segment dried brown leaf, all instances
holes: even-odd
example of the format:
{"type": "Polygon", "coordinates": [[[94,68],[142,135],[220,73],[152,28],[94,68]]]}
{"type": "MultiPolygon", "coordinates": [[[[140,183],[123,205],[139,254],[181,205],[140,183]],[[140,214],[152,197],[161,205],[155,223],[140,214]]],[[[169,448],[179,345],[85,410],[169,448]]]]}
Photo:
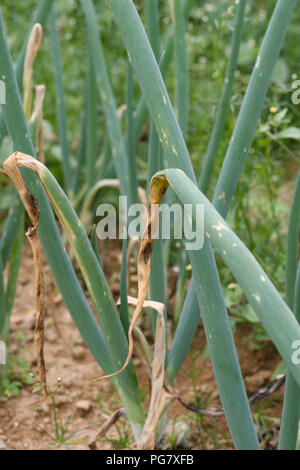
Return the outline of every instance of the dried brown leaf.
{"type": "Polygon", "coordinates": [[[168,187],[168,181],[164,178],[154,178],[150,188],[149,198],[148,215],[147,220],[140,245],[138,260],[138,299],[135,310],[133,314],[129,328],[128,335],[129,347],[127,359],[121,369],[112,374],[102,376],[93,380],[96,381],[101,380],[115,376],[122,372],[126,368],[130,361],[133,350],[133,329],[139,317],[144,304],[147,293],[149,281],[151,259],[153,244],[158,222],[159,206],[160,202],[168,187]]]}
{"type": "Polygon", "coordinates": [[[12,181],[15,186],[26,209],[32,224],[26,234],[31,246],[34,260],[35,280],[36,319],[34,335],[34,339],[37,355],[37,359],[40,381],[44,394],[45,399],[48,395],[48,390],[46,378],[46,370],[44,356],[44,325],[45,307],[44,284],[42,265],[42,251],[39,239],[37,233],[39,218],[39,204],[34,195],[29,192],[19,170],[17,158],[19,153],[15,152],[2,164],[7,175],[12,181]]]}

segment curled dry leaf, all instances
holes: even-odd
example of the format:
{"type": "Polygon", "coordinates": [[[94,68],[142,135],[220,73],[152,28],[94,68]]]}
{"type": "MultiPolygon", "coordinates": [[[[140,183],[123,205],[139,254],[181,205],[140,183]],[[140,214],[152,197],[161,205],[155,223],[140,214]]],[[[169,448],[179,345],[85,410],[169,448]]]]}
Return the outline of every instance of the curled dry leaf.
{"type": "MultiPolygon", "coordinates": [[[[139,448],[152,450],[155,446],[155,434],[157,425],[160,417],[169,397],[168,392],[164,389],[165,375],[166,340],[166,329],[164,315],[164,305],[160,304],[160,309],[159,307],[156,325],[155,340],[154,355],[152,363],[151,395],[150,403],[148,412],[144,427],[139,442],[139,448]]],[[[153,305],[149,305],[151,308],[155,308],[152,302],[149,302],[153,305]]]]}
{"type": "Polygon", "coordinates": [[[139,317],[145,301],[149,283],[151,258],[155,233],[157,228],[159,209],[159,205],[168,187],[168,183],[165,177],[157,177],[152,180],[149,195],[148,215],[140,245],[138,260],[138,297],[135,311],[134,311],[129,328],[128,334],[129,348],[127,357],[125,362],[121,369],[112,374],[105,375],[93,380],[96,381],[106,379],[117,375],[125,369],[129,363],[132,356],[133,348],[133,329],[139,317]]]}
{"type": "MultiPolygon", "coordinates": [[[[146,420],[139,442],[139,449],[154,449],[155,443],[155,433],[158,421],[161,414],[170,397],[169,393],[164,389],[165,379],[165,373],[164,369],[166,352],[166,331],[164,315],[164,304],[160,302],[144,300],[143,305],[144,308],[150,308],[156,310],[158,314],[156,328],[154,353],[151,368],[151,397],[148,414],[146,420]]],[[[128,303],[137,307],[139,300],[133,297],[128,296],[128,303]]]]}
{"type": "Polygon", "coordinates": [[[33,194],[29,193],[18,167],[17,157],[19,153],[15,152],[2,164],[7,175],[12,181],[15,186],[26,209],[32,224],[26,233],[26,235],[30,243],[32,250],[34,262],[35,278],[36,315],[34,338],[35,346],[37,354],[37,359],[40,382],[42,386],[44,394],[44,400],[48,395],[48,390],[46,378],[46,371],[44,355],[44,324],[45,308],[44,285],[42,266],[42,251],[39,239],[37,233],[39,218],[39,206],[38,201],[33,194]]]}
{"type": "Polygon", "coordinates": [[[96,183],[91,189],[88,193],[83,203],[80,219],[84,227],[86,228],[88,224],[89,220],[89,210],[98,191],[103,188],[105,187],[118,188],[120,187],[120,183],[118,179],[102,179],[96,183]]]}
{"type": "MultiPolygon", "coordinates": [[[[135,346],[140,357],[144,364],[147,373],[151,381],[152,374],[151,370],[151,366],[153,359],[153,354],[150,346],[141,329],[136,325],[135,325],[134,329],[134,333],[139,342],[140,347],[136,341],[135,346]]],[[[143,307],[149,307],[154,309],[158,311],[162,308],[163,310],[164,305],[158,302],[152,301],[145,301],[143,307]]],[[[129,304],[136,306],[137,304],[137,299],[131,296],[127,296],[128,305],[129,304]]],[[[117,306],[121,304],[121,298],[117,302],[117,306]]]]}
{"type": "MultiPolygon", "coordinates": [[[[89,219],[88,214],[89,214],[89,210],[98,191],[105,187],[117,188],[118,190],[120,187],[120,183],[119,179],[112,179],[106,178],[108,179],[102,179],[95,184],[88,193],[83,203],[83,205],[80,218],[83,225],[87,227],[89,219]]],[[[147,205],[147,200],[146,193],[144,189],[138,186],[138,195],[140,200],[142,204],[147,205]]]]}

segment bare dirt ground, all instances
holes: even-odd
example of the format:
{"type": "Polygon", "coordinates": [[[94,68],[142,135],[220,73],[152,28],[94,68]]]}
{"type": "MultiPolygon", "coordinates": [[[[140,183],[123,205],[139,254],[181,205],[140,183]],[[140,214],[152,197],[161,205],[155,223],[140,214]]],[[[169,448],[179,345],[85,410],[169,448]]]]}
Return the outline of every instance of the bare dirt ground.
{"type": "MultiPolygon", "coordinates": [[[[45,324],[45,353],[48,383],[52,390],[56,388],[58,378],[62,378],[62,385],[56,394],[57,418],[63,421],[71,416],[68,432],[79,431],[68,440],[68,444],[74,449],[88,449],[88,442],[95,434],[98,428],[121,404],[117,394],[109,381],[94,383],[90,380],[101,375],[101,370],[84,344],[64,304],[57,291],[49,268],[45,262],[45,274],[47,294],[47,314],[45,324]]],[[[5,402],[0,402],[0,443],[12,449],[37,449],[66,448],[53,440],[54,433],[51,424],[51,416],[54,408],[49,400],[41,404],[37,410],[31,404],[37,397],[33,393],[35,378],[32,385],[24,386],[18,395],[5,402]]],[[[168,448],[179,446],[193,449],[232,448],[224,417],[210,419],[198,416],[187,410],[178,403],[173,403],[169,413],[170,423],[167,429],[169,438],[164,446],[168,448]]],[[[24,249],[16,299],[12,319],[12,337],[10,349],[13,354],[26,359],[30,365],[30,370],[37,375],[36,357],[33,342],[34,316],[33,265],[30,249],[26,242],[24,249]],[[24,332],[23,339],[16,340],[16,333],[24,332]]],[[[201,367],[201,352],[206,344],[202,326],[200,325],[192,350],[176,380],[174,388],[187,402],[194,402],[195,396],[200,397],[201,406],[212,407],[220,403],[211,365],[208,359],[201,367]]],[[[235,336],[248,393],[252,392],[269,381],[273,371],[279,361],[279,357],[272,345],[268,343],[262,350],[252,351],[247,340],[249,329],[243,326],[237,328],[235,336]]],[[[282,401],[282,390],[269,399],[253,408],[265,447],[272,448],[276,439],[282,401]],[[270,433],[262,429],[274,419],[270,433]]],[[[98,443],[98,449],[135,448],[127,421],[123,417],[116,426],[110,429],[105,439],[98,443]]],[[[103,265],[116,299],[118,298],[121,249],[104,250],[103,265]]],[[[141,360],[135,354],[134,359],[146,406],[149,393],[149,383],[141,360]]]]}

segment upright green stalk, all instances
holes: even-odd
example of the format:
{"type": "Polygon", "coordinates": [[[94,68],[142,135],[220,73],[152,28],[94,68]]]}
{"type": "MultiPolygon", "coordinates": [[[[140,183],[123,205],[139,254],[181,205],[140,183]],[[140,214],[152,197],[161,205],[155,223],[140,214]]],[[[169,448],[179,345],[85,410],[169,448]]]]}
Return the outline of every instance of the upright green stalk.
{"type": "Polygon", "coordinates": [[[133,75],[131,65],[128,60],[127,78],[126,97],[126,112],[127,134],[127,153],[129,172],[130,186],[134,194],[134,202],[137,203],[138,201],[138,196],[137,192],[138,186],[137,172],[136,153],[135,123],[134,111],[133,98],[133,75]]]}
{"type": "Polygon", "coordinates": [[[106,120],[107,128],[111,146],[112,155],[121,187],[121,193],[129,198],[128,204],[130,205],[135,199],[135,189],[130,186],[128,162],[126,150],[122,134],[113,92],[111,86],[107,70],[101,39],[98,32],[98,28],[96,14],[92,0],[81,0],[82,8],[84,12],[86,21],[89,53],[91,57],[95,76],[94,76],[102,104],[106,120]]]}
{"type": "MultiPolygon", "coordinates": [[[[189,252],[193,267],[202,266],[198,281],[199,283],[198,293],[201,299],[201,305],[207,336],[207,340],[211,347],[211,354],[217,381],[223,385],[220,391],[223,403],[235,446],[239,448],[258,449],[258,443],[237,357],[224,299],[211,247],[206,239],[203,248],[197,252],[189,252]],[[210,334],[211,328],[217,328],[218,334],[210,334]],[[222,361],[226,360],[230,362],[230,368],[225,364],[222,368],[222,361]],[[240,405],[239,414],[235,409],[237,401],[240,405]],[[211,285],[215,286],[214,292],[211,289],[211,285]],[[235,394],[231,393],[234,385],[235,394]]],[[[137,12],[131,0],[108,0],[119,26],[120,31],[143,94],[144,98],[164,151],[164,156],[168,165],[181,168],[195,181],[195,177],[188,152],[176,118],[156,60],[137,12]]]]}
{"type": "Polygon", "coordinates": [[[112,163],[112,156],[110,142],[106,135],[104,142],[104,146],[103,155],[101,162],[100,168],[99,175],[98,179],[100,180],[106,178],[116,178],[116,173],[114,165],[112,163]]]}
{"type": "Polygon", "coordinates": [[[50,33],[51,53],[53,65],[53,71],[55,87],[56,103],[56,112],[58,131],[62,153],[62,169],[63,169],[65,188],[68,193],[71,188],[71,173],[69,149],[69,145],[67,133],[67,124],[64,94],[63,75],[61,63],[59,39],[56,27],[56,19],[54,6],[53,4],[49,19],[50,27],[50,33]]]}
{"type": "Polygon", "coordinates": [[[189,107],[189,78],[188,59],[185,28],[184,9],[184,5],[181,0],[171,0],[171,5],[174,21],[174,33],[175,79],[175,98],[178,121],[183,135],[185,139],[187,138],[189,107]]]}
{"type": "Polygon", "coordinates": [[[96,225],[94,225],[92,231],[92,238],[91,243],[95,254],[98,262],[102,270],[102,267],[99,250],[98,245],[97,233],[96,229],[96,225]]]}
{"type": "Polygon", "coordinates": [[[6,221],[2,235],[0,239],[0,339],[8,343],[10,324],[10,317],[15,295],[17,279],[20,265],[24,226],[24,215],[21,203],[17,196],[13,201],[12,208],[6,221]],[[5,267],[9,260],[9,267],[7,271],[7,281],[5,287],[4,276],[5,267]]]}
{"type": "MultiPolygon", "coordinates": [[[[165,35],[163,42],[163,54],[161,62],[161,68],[162,74],[164,77],[169,68],[173,54],[174,45],[173,36],[173,24],[168,30],[165,35]]],[[[147,108],[145,103],[143,97],[141,97],[137,107],[136,118],[136,138],[140,135],[142,129],[148,116],[147,108]]],[[[195,5],[199,0],[183,0],[184,4],[183,10],[184,16],[186,22],[190,13],[190,12],[195,5]]],[[[150,8],[151,8],[151,0],[147,0],[150,8]]],[[[156,56],[156,50],[154,47],[154,52],[156,56]]],[[[202,0],[199,2],[202,3],[202,0]]]]}
{"type": "Polygon", "coordinates": [[[5,267],[8,260],[9,260],[13,243],[18,232],[20,224],[22,220],[23,207],[18,196],[16,196],[14,202],[13,200],[12,208],[6,221],[2,234],[0,241],[0,254],[2,257],[3,267],[5,267]]]}
{"type": "Polygon", "coordinates": [[[168,366],[167,364],[166,372],[169,382],[172,384],[184,361],[187,356],[198,327],[200,318],[200,311],[196,294],[195,280],[193,276],[191,283],[195,284],[193,289],[190,287],[186,295],[185,301],[180,315],[179,320],[172,343],[171,349],[169,355],[168,366]]]}
{"type": "Polygon", "coordinates": [[[132,1],[133,0],[123,0],[121,3],[116,0],[109,0],[109,3],[117,20],[121,34],[142,92],[151,117],[155,125],[159,139],[164,149],[164,157],[168,163],[172,162],[175,166],[182,167],[194,179],[194,174],[190,158],[177,121],[164,83],[157,63],[143,26],[132,1]]]}
{"type": "Polygon", "coordinates": [[[3,340],[3,334],[5,325],[6,317],[6,305],[5,292],[4,277],[3,275],[4,271],[3,266],[2,257],[0,254],[0,339],[3,340]]]}
{"type": "Polygon", "coordinates": [[[86,134],[87,166],[87,189],[90,190],[96,182],[96,172],[97,150],[97,97],[98,97],[96,84],[94,76],[94,73],[92,57],[88,53],[88,66],[87,89],[87,111],[86,134]]]}
{"type": "Polygon", "coordinates": [[[188,274],[186,267],[187,267],[185,249],[183,244],[181,241],[178,256],[179,260],[178,261],[178,270],[179,268],[176,286],[176,295],[174,305],[173,324],[176,328],[182,311],[182,309],[184,303],[186,287],[186,283],[188,274]]]}
{"type": "Polygon", "coordinates": [[[227,66],[223,88],[218,107],[214,125],[210,138],[206,154],[205,155],[203,165],[201,170],[199,186],[204,193],[207,193],[213,170],[214,164],[217,158],[219,146],[223,133],[230,104],[234,79],[234,76],[237,66],[242,36],[244,21],[246,2],[246,0],[241,0],[237,2],[235,22],[233,34],[232,38],[230,55],[227,66]]]}
{"type": "Polygon", "coordinates": [[[124,238],[123,242],[122,253],[122,261],[120,281],[120,319],[122,323],[126,335],[128,335],[129,325],[129,317],[128,306],[127,295],[128,291],[127,286],[127,238],[124,238]]]}
{"type": "MultiPolygon", "coordinates": [[[[299,171],[294,194],[289,220],[287,240],[287,253],[286,276],[285,294],[287,303],[294,312],[299,323],[300,321],[299,306],[297,301],[299,294],[296,283],[298,256],[298,241],[300,222],[300,173],[299,171]]],[[[287,370],[283,408],[279,442],[279,450],[295,450],[297,441],[300,415],[300,390],[298,385],[289,370],[287,370]]],[[[299,290],[299,282],[298,287],[299,290]]]]}
{"type": "Polygon", "coordinates": [[[146,0],[146,12],[147,28],[149,40],[153,51],[157,61],[159,61],[160,55],[160,38],[159,17],[159,13],[158,0],[146,0]]]}
{"type": "Polygon", "coordinates": [[[87,135],[87,91],[86,89],[85,96],[84,106],[81,125],[80,144],[78,148],[75,174],[73,180],[73,198],[78,191],[81,175],[83,169],[85,158],[86,143],[87,135]]]}
{"type": "Polygon", "coordinates": [[[6,289],[5,298],[5,322],[3,331],[3,335],[2,339],[7,343],[9,338],[10,326],[10,318],[12,310],[15,297],[17,283],[21,259],[23,243],[24,225],[24,215],[22,212],[19,228],[16,234],[15,240],[12,247],[8,272],[6,289]]]}
{"type": "Polygon", "coordinates": [[[149,192],[149,188],[152,176],[158,171],[162,168],[162,158],[160,144],[154,124],[153,124],[151,120],[150,125],[149,141],[148,148],[148,160],[147,183],[147,195],[149,192]]]}
{"type": "Polygon", "coordinates": [[[300,171],[299,171],[294,192],[292,204],[289,219],[287,238],[286,269],[286,299],[289,306],[292,307],[294,299],[296,277],[298,260],[298,242],[300,222],[300,171]]]}
{"type": "Polygon", "coordinates": [[[296,4],[297,0],[278,0],[261,46],[240,111],[234,131],[225,157],[222,168],[214,194],[213,203],[222,216],[226,215],[243,169],[245,161],[251,146],[257,126],[258,120],[261,113],[266,95],[277,60],[296,4]]]}
{"type": "MultiPolygon", "coordinates": [[[[171,12],[174,24],[174,59],[175,82],[175,107],[180,128],[184,138],[187,139],[188,133],[189,99],[189,78],[188,55],[187,50],[184,11],[184,5],[181,0],[170,0],[171,12]]],[[[174,312],[174,324],[177,325],[180,315],[183,302],[183,296],[186,277],[187,273],[183,265],[182,261],[186,257],[181,253],[184,249],[183,243],[181,243],[179,248],[180,252],[179,256],[181,260],[179,264],[179,270],[177,285],[174,312]]]]}
{"type": "MultiPolygon", "coordinates": [[[[154,242],[151,262],[150,283],[150,289],[151,299],[162,303],[166,306],[166,273],[163,252],[163,241],[161,237],[158,237],[154,242]]],[[[147,188],[147,194],[148,194],[150,182],[153,175],[162,168],[161,161],[161,151],[160,144],[154,124],[151,119],[148,153],[148,165],[147,188]]],[[[157,312],[152,309],[153,331],[155,331],[156,319],[157,312]]],[[[167,311],[165,307],[165,319],[167,322],[167,311]]],[[[167,328],[166,333],[167,335],[167,328]]],[[[166,356],[167,358],[167,351],[166,356]]]]}
{"type": "Polygon", "coordinates": [[[294,313],[299,324],[300,322],[300,261],[298,265],[296,280],[295,285],[294,308],[294,313]]]}
{"type": "MultiPolygon", "coordinates": [[[[148,34],[149,39],[152,49],[156,59],[157,63],[159,63],[160,57],[160,39],[159,16],[158,0],[146,0],[146,14],[148,34]]],[[[160,144],[155,128],[155,126],[151,119],[150,124],[149,140],[148,153],[148,162],[147,185],[147,195],[149,192],[149,187],[151,179],[154,174],[161,169],[161,165],[160,144]]]]}

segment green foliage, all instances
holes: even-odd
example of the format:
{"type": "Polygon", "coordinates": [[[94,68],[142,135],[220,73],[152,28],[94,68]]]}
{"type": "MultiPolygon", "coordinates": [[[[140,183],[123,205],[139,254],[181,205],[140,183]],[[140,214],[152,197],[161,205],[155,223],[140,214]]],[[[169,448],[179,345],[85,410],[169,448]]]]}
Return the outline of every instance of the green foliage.
{"type": "MultiPolygon", "coordinates": [[[[0,72],[6,76],[10,107],[3,107],[0,119],[0,164],[16,149],[35,157],[35,150],[23,112],[20,97],[22,62],[32,10],[39,5],[38,17],[44,25],[44,34],[33,81],[45,84],[44,127],[46,134],[59,134],[45,140],[47,171],[40,175],[47,197],[31,172],[22,170],[26,183],[39,200],[41,212],[39,235],[59,289],[82,336],[98,362],[107,373],[118,370],[126,358],[129,317],[127,301],[127,243],[123,244],[120,319],[101,265],[94,227],[91,244],[75,212],[85,213],[84,227],[89,231],[87,212],[93,213],[98,201],[116,200],[116,192],[97,187],[101,180],[119,178],[120,192],[134,202],[138,201],[138,185],[148,190],[152,175],[163,168],[177,196],[186,202],[205,201],[209,222],[219,223],[217,212],[193,184],[200,174],[200,187],[223,216],[228,215],[229,226],[223,245],[210,226],[208,232],[219,253],[215,257],[207,238],[201,252],[185,254],[174,242],[154,244],[150,285],[151,298],[163,302],[167,321],[167,268],[174,263],[179,269],[176,293],[173,340],[166,364],[168,380],[173,382],[189,350],[202,315],[208,345],[202,358],[210,356],[235,448],[256,448],[270,433],[270,419],[263,406],[254,411],[257,437],[246,395],[233,339],[235,323],[250,324],[254,348],[260,348],[267,339],[273,341],[288,366],[288,372],[281,440],[281,448],[294,448],[298,419],[296,411],[299,394],[299,372],[290,360],[289,342],[299,335],[299,328],[290,310],[298,311],[299,298],[294,299],[298,261],[299,205],[299,178],[290,217],[282,196],[282,187],[299,161],[297,150],[300,134],[300,113],[290,100],[291,85],[298,63],[297,26],[300,16],[296,10],[284,43],[296,0],[279,0],[273,12],[274,1],[258,2],[241,0],[235,5],[229,0],[217,3],[174,0],[171,14],[168,2],[119,0],[104,2],[82,1],[56,2],[47,26],[46,21],[52,2],[31,0],[12,9],[8,1],[1,2],[9,41],[1,34],[0,72]],[[47,196],[51,202],[66,232],[101,327],[97,323],[77,279],[60,238],[47,196]],[[192,277],[188,291],[186,265],[191,261],[192,277]],[[9,48],[13,58],[20,56],[14,73],[9,48]],[[187,176],[175,172],[170,168],[181,168],[187,176]],[[237,256],[229,243],[238,244],[237,256]],[[282,299],[284,288],[288,307],[282,299]],[[9,137],[5,136],[4,116],[9,137]],[[88,189],[89,207],[85,206],[88,189]]],[[[18,222],[22,211],[7,180],[0,174],[1,193],[0,284],[0,327],[9,330],[9,317],[13,302],[22,245],[22,234],[18,222]],[[6,264],[9,272],[7,285],[4,276],[6,264]]],[[[123,402],[137,443],[145,420],[140,403],[145,403],[145,392],[138,388],[132,363],[127,370],[112,380],[123,402]]],[[[9,356],[8,372],[2,382],[5,400],[17,393],[28,380],[28,364],[9,356]]],[[[70,431],[71,416],[60,422],[56,413],[55,392],[51,392],[53,433],[47,435],[58,446],[69,446],[76,432],[70,431]]],[[[198,416],[197,423],[201,437],[207,435],[217,449],[227,444],[227,437],[214,421],[198,416]]],[[[117,428],[118,438],[109,441],[117,448],[129,448],[132,443],[129,427],[117,428]]],[[[211,397],[197,394],[198,371],[191,370],[196,404],[207,407],[211,397]]],[[[169,434],[169,445],[175,449],[178,435],[174,432],[169,434]]],[[[103,397],[98,397],[99,406],[103,406],[103,397]]]]}

